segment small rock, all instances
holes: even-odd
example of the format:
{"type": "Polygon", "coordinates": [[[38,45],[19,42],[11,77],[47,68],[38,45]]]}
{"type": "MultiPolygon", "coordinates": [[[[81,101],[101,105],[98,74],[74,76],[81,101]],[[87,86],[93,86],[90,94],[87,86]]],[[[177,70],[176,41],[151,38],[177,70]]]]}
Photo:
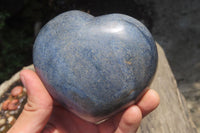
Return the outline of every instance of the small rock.
{"type": "Polygon", "coordinates": [[[17,99],[15,99],[11,101],[8,105],[8,110],[16,110],[18,108],[19,104],[19,100],[17,99]]]}
{"type": "Polygon", "coordinates": [[[0,113],[2,110],[2,104],[4,103],[0,103],[0,113]]]}
{"type": "Polygon", "coordinates": [[[6,119],[2,118],[4,119],[0,119],[0,127],[1,127],[6,123],[6,119]]]}
{"type": "Polygon", "coordinates": [[[13,88],[11,92],[11,95],[14,97],[20,96],[21,95],[23,91],[23,87],[21,86],[17,86],[13,88]]]}
{"type": "Polygon", "coordinates": [[[3,102],[2,107],[3,110],[7,110],[8,108],[8,106],[11,101],[12,100],[8,99],[7,100],[3,102]]]}
{"type": "Polygon", "coordinates": [[[7,119],[9,124],[13,125],[14,124],[16,120],[14,116],[9,116],[7,119]]]}
{"type": "Polygon", "coordinates": [[[6,130],[6,126],[5,125],[0,128],[0,132],[5,132],[6,130]]]}
{"type": "Polygon", "coordinates": [[[7,110],[5,112],[4,110],[4,115],[7,119],[10,115],[9,112],[11,112],[7,110]]]}
{"type": "Polygon", "coordinates": [[[13,115],[18,114],[18,110],[13,110],[8,112],[10,113],[8,114],[13,115]]]}
{"type": "Polygon", "coordinates": [[[19,100],[19,103],[22,103],[24,101],[25,97],[21,97],[19,100]]]}

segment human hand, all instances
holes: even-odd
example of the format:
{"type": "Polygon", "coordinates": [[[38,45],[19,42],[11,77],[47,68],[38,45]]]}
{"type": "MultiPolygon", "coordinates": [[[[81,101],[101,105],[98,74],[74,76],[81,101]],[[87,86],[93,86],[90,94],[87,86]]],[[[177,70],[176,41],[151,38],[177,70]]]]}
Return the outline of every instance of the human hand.
{"type": "Polygon", "coordinates": [[[158,93],[151,89],[148,89],[146,93],[136,105],[131,106],[123,112],[120,113],[112,117],[106,121],[98,125],[91,123],[81,119],[58,104],[54,102],[52,98],[47,91],[39,78],[36,73],[30,70],[23,70],[20,74],[21,79],[23,83],[27,90],[28,99],[26,104],[22,112],[16,122],[8,132],[9,133],[41,133],[39,132],[46,133],[135,133],[137,130],[143,117],[145,116],[155,109],[159,104],[160,99],[158,93]]]}

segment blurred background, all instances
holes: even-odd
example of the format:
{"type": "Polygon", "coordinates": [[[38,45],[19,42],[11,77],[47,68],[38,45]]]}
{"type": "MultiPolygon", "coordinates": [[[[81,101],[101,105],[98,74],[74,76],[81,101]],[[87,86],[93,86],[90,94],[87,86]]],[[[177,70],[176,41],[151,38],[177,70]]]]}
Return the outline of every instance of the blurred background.
{"type": "Polygon", "coordinates": [[[19,0],[0,0],[0,84],[11,77],[15,73],[25,66],[32,64],[32,48],[36,36],[42,26],[51,19],[62,12],[75,9],[84,11],[96,16],[112,13],[121,13],[129,15],[139,20],[147,26],[156,41],[163,47],[178,84],[180,90],[186,98],[188,107],[192,115],[193,119],[200,132],[200,56],[200,0],[165,0],[161,1],[155,0],[80,0],[19,0]]]}

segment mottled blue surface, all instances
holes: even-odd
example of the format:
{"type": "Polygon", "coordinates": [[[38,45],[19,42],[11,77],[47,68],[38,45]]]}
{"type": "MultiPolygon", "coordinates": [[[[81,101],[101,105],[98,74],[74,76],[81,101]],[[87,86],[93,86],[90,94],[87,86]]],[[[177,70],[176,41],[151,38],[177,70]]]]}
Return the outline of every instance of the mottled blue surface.
{"type": "Polygon", "coordinates": [[[151,35],[144,25],[132,17],[120,14],[112,14],[95,17],[80,11],[70,11],[59,15],[47,23],[41,30],[35,42],[33,52],[33,60],[36,71],[52,96],[58,101],[70,110],[82,118],[94,122],[104,118],[128,105],[130,102],[133,103],[137,97],[149,83],[155,72],[157,64],[157,51],[155,43],[151,35]]]}

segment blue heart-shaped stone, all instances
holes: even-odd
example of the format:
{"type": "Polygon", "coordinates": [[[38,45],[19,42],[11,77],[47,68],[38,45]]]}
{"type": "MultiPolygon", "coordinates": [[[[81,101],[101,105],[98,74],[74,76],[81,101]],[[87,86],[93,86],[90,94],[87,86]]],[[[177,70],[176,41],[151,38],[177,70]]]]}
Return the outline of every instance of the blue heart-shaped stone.
{"type": "Polygon", "coordinates": [[[80,11],[69,11],[59,15],[47,23],[41,30],[35,42],[33,52],[33,60],[36,71],[47,89],[54,99],[60,103],[80,117],[88,121],[95,122],[104,119],[134,103],[138,97],[144,90],[151,80],[155,72],[157,64],[157,51],[155,43],[150,33],[143,24],[131,17],[120,14],[112,14],[95,17],[80,11]]]}

